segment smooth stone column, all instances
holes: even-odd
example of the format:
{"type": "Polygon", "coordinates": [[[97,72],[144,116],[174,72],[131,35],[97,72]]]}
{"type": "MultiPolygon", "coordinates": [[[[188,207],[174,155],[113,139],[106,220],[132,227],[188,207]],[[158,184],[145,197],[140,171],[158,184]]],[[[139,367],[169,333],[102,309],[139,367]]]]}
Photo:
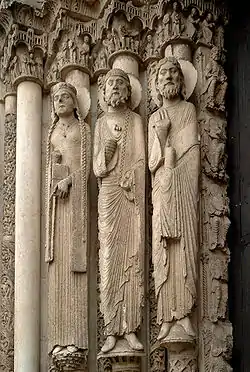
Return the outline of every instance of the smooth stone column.
{"type": "Polygon", "coordinates": [[[112,68],[117,68],[122,70],[129,74],[131,74],[138,78],[139,78],[139,67],[138,60],[134,57],[124,52],[116,56],[113,62],[112,68]]]}
{"type": "Polygon", "coordinates": [[[40,326],[40,212],[41,160],[41,129],[42,107],[42,89],[40,85],[34,82],[28,81],[22,81],[17,88],[17,135],[16,158],[16,215],[15,232],[16,236],[15,249],[15,346],[14,361],[15,363],[14,372],[39,372],[40,326]]]}
{"type": "Polygon", "coordinates": [[[68,72],[65,78],[66,82],[71,84],[75,87],[77,91],[77,95],[80,107],[81,113],[86,115],[86,111],[89,111],[90,105],[90,92],[89,94],[90,86],[90,81],[89,74],[83,71],[78,69],[75,69],[68,72]]]}

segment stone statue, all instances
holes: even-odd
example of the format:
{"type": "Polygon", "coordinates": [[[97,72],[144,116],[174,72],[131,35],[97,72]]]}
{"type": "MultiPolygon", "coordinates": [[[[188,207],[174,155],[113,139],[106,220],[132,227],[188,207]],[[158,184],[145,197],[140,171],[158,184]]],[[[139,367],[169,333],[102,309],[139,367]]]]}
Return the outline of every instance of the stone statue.
{"type": "Polygon", "coordinates": [[[55,85],[52,92],[52,124],[49,130],[47,144],[47,223],[46,260],[49,264],[48,269],[48,352],[54,356],[62,354],[71,355],[87,348],[87,331],[84,316],[84,310],[86,306],[82,293],[84,286],[82,280],[86,274],[87,230],[87,185],[90,166],[90,129],[83,119],[78,106],[76,89],[70,84],[62,82],[55,85]]]}
{"type": "Polygon", "coordinates": [[[205,70],[206,83],[201,93],[202,95],[205,94],[205,101],[206,107],[212,109],[216,109],[220,111],[225,111],[225,96],[228,84],[227,81],[227,77],[224,71],[223,67],[220,63],[221,60],[220,51],[217,47],[213,47],[210,53],[210,58],[205,70]]]}
{"type": "Polygon", "coordinates": [[[181,4],[177,1],[176,0],[173,4],[173,11],[171,15],[172,25],[172,37],[180,37],[180,36],[184,30],[185,26],[183,22],[181,11],[181,4]]]}
{"type": "Polygon", "coordinates": [[[196,36],[197,34],[197,30],[200,20],[199,12],[197,8],[196,7],[192,7],[189,15],[187,18],[186,27],[186,36],[193,40],[196,36]]]}
{"type": "Polygon", "coordinates": [[[143,274],[144,198],[145,156],[143,127],[141,117],[130,109],[131,95],[131,87],[128,75],[120,69],[113,69],[107,73],[104,83],[104,100],[107,106],[106,112],[97,122],[95,132],[93,163],[94,172],[99,181],[99,233],[100,247],[99,260],[101,283],[100,282],[101,311],[104,317],[104,327],[107,338],[102,349],[103,354],[110,351],[115,347],[118,338],[125,338],[132,350],[142,350],[143,346],[136,336],[136,332],[140,325],[143,299],[143,274]]]}
{"type": "Polygon", "coordinates": [[[153,228],[153,241],[152,256],[154,268],[155,290],[157,298],[157,321],[161,328],[157,340],[161,340],[167,337],[172,327],[180,329],[183,341],[195,335],[189,316],[191,313],[196,300],[197,263],[198,239],[197,232],[198,226],[198,206],[199,148],[196,113],[194,105],[184,100],[184,76],[179,63],[175,57],[169,57],[161,60],[157,66],[155,86],[162,103],[161,107],[149,118],[149,168],[152,174],[153,228]]]}
{"type": "Polygon", "coordinates": [[[210,12],[208,12],[206,16],[201,25],[200,36],[201,36],[200,41],[209,45],[212,44],[214,35],[214,27],[215,29],[214,17],[212,13],[210,12]]]}

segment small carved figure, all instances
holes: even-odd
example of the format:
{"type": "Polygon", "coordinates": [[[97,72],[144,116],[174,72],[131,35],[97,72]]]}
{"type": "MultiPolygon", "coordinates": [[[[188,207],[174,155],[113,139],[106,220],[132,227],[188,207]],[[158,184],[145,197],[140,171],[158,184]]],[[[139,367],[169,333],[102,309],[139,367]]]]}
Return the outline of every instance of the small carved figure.
{"type": "Polygon", "coordinates": [[[103,44],[106,48],[107,49],[107,53],[109,56],[115,51],[115,47],[114,36],[112,32],[113,31],[107,30],[107,34],[105,39],[103,40],[103,44]]]}
{"type": "Polygon", "coordinates": [[[164,42],[164,31],[165,33],[163,25],[160,21],[160,23],[158,23],[156,30],[157,40],[158,48],[160,48],[161,47],[163,42],[164,42]]]}
{"type": "Polygon", "coordinates": [[[226,162],[227,158],[225,154],[226,136],[226,132],[225,128],[226,124],[225,120],[218,118],[210,118],[204,123],[203,138],[203,153],[204,151],[203,160],[203,166],[206,174],[212,178],[225,179],[226,175],[226,162]]]}
{"type": "Polygon", "coordinates": [[[225,33],[225,27],[226,27],[228,23],[228,19],[226,18],[225,17],[223,24],[219,24],[216,29],[215,36],[215,45],[219,48],[217,49],[222,50],[224,49],[225,33]]]}
{"type": "Polygon", "coordinates": [[[11,28],[12,28],[12,43],[14,46],[17,41],[18,40],[18,36],[19,28],[17,24],[13,24],[11,28]]]}
{"type": "Polygon", "coordinates": [[[52,113],[53,121],[48,133],[47,146],[47,214],[46,260],[48,264],[48,351],[53,359],[64,357],[69,359],[76,358],[87,348],[87,330],[86,319],[84,315],[85,303],[85,297],[82,292],[85,286],[87,239],[87,184],[90,165],[90,129],[83,119],[78,106],[76,89],[71,85],[65,82],[54,85],[52,95],[52,113]]]}
{"type": "Polygon", "coordinates": [[[216,258],[210,259],[210,263],[211,287],[211,297],[210,304],[209,308],[210,318],[212,322],[216,322],[220,319],[225,319],[226,315],[227,307],[228,292],[227,281],[228,277],[227,272],[228,259],[218,255],[216,258]]]}
{"type": "Polygon", "coordinates": [[[186,36],[193,40],[197,35],[197,30],[200,20],[199,12],[197,8],[196,7],[192,7],[189,15],[186,22],[186,36]]]}
{"type": "Polygon", "coordinates": [[[232,327],[223,326],[218,324],[219,325],[214,325],[212,333],[213,337],[211,347],[211,353],[212,361],[211,366],[209,372],[232,372],[233,370],[229,363],[232,355],[232,349],[233,345],[232,332],[228,330],[232,327]]]}
{"type": "Polygon", "coordinates": [[[200,41],[205,43],[209,45],[211,45],[213,41],[214,31],[215,26],[213,14],[210,12],[208,12],[206,16],[201,25],[201,30],[200,41]]]}
{"type": "Polygon", "coordinates": [[[154,54],[154,43],[153,38],[151,34],[148,34],[147,37],[146,45],[145,50],[146,58],[152,57],[154,54]]]}
{"type": "Polygon", "coordinates": [[[228,230],[230,225],[230,221],[228,217],[229,211],[228,203],[228,199],[221,193],[217,193],[210,197],[210,201],[208,207],[208,211],[210,218],[209,223],[210,229],[209,233],[210,241],[210,250],[213,251],[216,249],[223,251],[227,251],[226,242],[226,238],[228,230]]]}
{"type": "Polygon", "coordinates": [[[42,80],[43,78],[43,60],[41,56],[36,56],[34,61],[35,63],[36,76],[40,79],[42,80]]]}
{"type": "Polygon", "coordinates": [[[228,84],[227,81],[227,77],[224,71],[224,68],[220,65],[221,58],[219,49],[217,47],[213,47],[210,54],[210,58],[205,70],[205,75],[206,83],[204,88],[201,93],[203,96],[205,93],[205,104],[207,108],[211,109],[215,109],[221,111],[225,111],[225,96],[228,84]]]}
{"type": "Polygon", "coordinates": [[[81,61],[85,66],[89,66],[90,52],[90,38],[88,34],[84,35],[83,42],[80,53],[81,61]]]}
{"type": "Polygon", "coordinates": [[[170,38],[171,34],[171,21],[170,12],[169,14],[168,12],[164,15],[162,23],[163,22],[164,38],[165,40],[163,41],[167,41],[170,38]]]}
{"type": "Polygon", "coordinates": [[[185,28],[185,26],[183,22],[181,11],[181,6],[179,2],[175,1],[173,4],[173,11],[171,15],[172,27],[172,37],[177,38],[175,37],[180,37],[185,28]]]}
{"type": "Polygon", "coordinates": [[[15,56],[14,57],[10,62],[9,69],[10,77],[12,84],[13,84],[16,78],[20,75],[20,71],[18,69],[19,65],[18,64],[18,58],[19,57],[15,56]]]}
{"type": "Polygon", "coordinates": [[[115,347],[118,338],[124,337],[133,350],[142,350],[143,346],[137,338],[136,333],[140,325],[143,293],[143,241],[144,219],[144,201],[145,155],[143,127],[141,117],[130,109],[129,104],[131,97],[131,87],[128,75],[120,69],[112,69],[107,73],[104,83],[104,98],[107,105],[107,111],[97,122],[95,132],[93,163],[94,173],[99,180],[100,186],[98,203],[99,220],[98,218],[100,244],[99,259],[101,281],[100,285],[101,311],[104,317],[104,330],[107,337],[102,349],[102,353],[107,353],[115,347]]]}
{"type": "Polygon", "coordinates": [[[68,44],[69,48],[70,56],[70,62],[74,64],[78,63],[78,47],[75,41],[73,40],[69,40],[68,44]]]}
{"type": "Polygon", "coordinates": [[[184,343],[188,338],[196,337],[190,319],[190,315],[196,302],[197,292],[196,286],[197,278],[198,224],[198,200],[199,156],[198,128],[195,108],[193,104],[187,102],[183,99],[185,86],[183,73],[177,58],[169,57],[161,60],[158,65],[156,76],[156,88],[163,105],[149,118],[149,168],[152,174],[153,228],[153,246],[152,256],[154,269],[155,289],[157,301],[157,321],[161,328],[157,340],[161,340],[167,337],[172,327],[177,327],[182,330],[182,339],[184,343]]]}

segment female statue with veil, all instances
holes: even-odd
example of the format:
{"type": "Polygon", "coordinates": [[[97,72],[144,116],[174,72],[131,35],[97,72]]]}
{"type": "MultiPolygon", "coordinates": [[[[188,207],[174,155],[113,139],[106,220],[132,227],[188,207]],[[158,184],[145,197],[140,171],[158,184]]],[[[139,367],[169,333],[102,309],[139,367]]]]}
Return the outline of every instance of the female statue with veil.
{"type": "Polygon", "coordinates": [[[55,360],[57,355],[67,357],[87,349],[87,322],[85,313],[86,301],[83,291],[86,286],[87,221],[87,186],[90,163],[90,128],[84,121],[78,105],[76,89],[72,85],[63,82],[55,85],[52,92],[52,124],[49,130],[47,144],[47,226],[46,259],[48,263],[48,350],[55,360]]]}

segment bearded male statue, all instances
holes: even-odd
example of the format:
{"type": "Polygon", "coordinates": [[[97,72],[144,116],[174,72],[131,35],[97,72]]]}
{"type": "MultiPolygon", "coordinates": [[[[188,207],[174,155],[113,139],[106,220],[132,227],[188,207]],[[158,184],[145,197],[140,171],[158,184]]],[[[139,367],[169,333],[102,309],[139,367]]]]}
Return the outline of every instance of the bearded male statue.
{"type": "Polygon", "coordinates": [[[47,146],[47,219],[46,260],[48,264],[48,351],[53,360],[64,357],[74,357],[88,348],[86,309],[86,296],[83,292],[86,287],[87,223],[87,185],[90,166],[90,128],[84,121],[78,105],[76,89],[70,84],[62,82],[54,86],[52,92],[52,123],[48,133],[47,146]]]}
{"type": "Polygon", "coordinates": [[[113,69],[107,73],[104,84],[104,101],[106,105],[106,112],[96,123],[94,142],[93,169],[99,183],[99,192],[98,207],[99,217],[98,221],[100,246],[99,256],[101,311],[104,317],[104,325],[106,340],[102,348],[103,354],[111,351],[115,346],[118,339],[125,338],[132,350],[143,350],[143,346],[136,336],[141,320],[141,309],[143,301],[143,266],[144,244],[144,205],[145,173],[145,151],[143,127],[141,117],[129,108],[132,101],[130,80],[127,74],[119,69],[113,69]]]}
{"type": "Polygon", "coordinates": [[[198,223],[198,206],[199,148],[195,105],[184,100],[184,76],[180,65],[175,57],[167,57],[158,62],[155,85],[162,106],[149,119],[149,166],[152,176],[153,226],[153,248],[152,256],[154,269],[155,289],[157,300],[157,321],[161,328],[157,340],[163,340],[169,335],[170,330],[178,328],[178,332],[183,340],[195,337],[195,333],[190,320],[190,315],[195,304],[197,293],[196,287],[197,277],[198,223]]]}

